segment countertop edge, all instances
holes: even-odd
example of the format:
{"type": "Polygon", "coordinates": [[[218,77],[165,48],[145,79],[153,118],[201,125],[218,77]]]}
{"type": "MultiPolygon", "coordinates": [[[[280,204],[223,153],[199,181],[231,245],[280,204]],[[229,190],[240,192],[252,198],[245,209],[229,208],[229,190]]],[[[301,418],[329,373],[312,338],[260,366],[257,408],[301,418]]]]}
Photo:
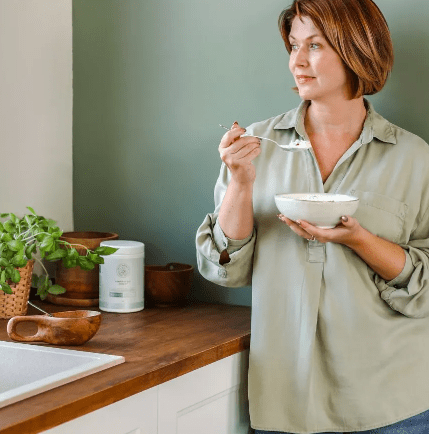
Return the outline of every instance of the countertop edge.
{"type": "Polygon", "coordinates": [[[239,337],[183,359],[178,360],[153,371],[144,374],[102,390],[92,395],[83,397],[73,402],[57,407],[13,425],[0,429],[0,434],[15,434],[20,431],[29,434],[36,434],[55,427],[62,424],[121,400],[193,371],[197,369],[242,351],[247,350],[250,346],[250,332],[239,337]]]}

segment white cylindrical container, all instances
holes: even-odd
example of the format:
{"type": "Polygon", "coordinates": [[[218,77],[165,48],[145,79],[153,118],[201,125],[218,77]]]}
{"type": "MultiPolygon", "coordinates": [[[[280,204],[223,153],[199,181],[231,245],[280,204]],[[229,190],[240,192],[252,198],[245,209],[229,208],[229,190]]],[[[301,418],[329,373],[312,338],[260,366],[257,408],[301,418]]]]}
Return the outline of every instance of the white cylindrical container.
{"type": "Polygon", "coordinates": [[[144,244],[136,241],[119,240],[101,241],[100,246],[107,246],[119,249],[114,253],[104,257],[104,263],[99,266],[100,273],[99,284],[99,308],[104,311],[126,313],[139,311],[144,309],[144,244]]]}

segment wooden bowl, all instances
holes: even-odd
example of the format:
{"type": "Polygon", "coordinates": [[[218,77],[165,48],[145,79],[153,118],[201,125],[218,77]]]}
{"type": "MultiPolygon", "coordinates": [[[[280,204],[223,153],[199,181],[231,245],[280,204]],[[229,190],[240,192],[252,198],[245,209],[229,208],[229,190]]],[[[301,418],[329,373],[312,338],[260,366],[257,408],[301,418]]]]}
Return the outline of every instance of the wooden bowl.
{"type": "Polygon", "coordinates": [[[161,307],[166,306],[171,306],[184,304],[192,285],[194,267],[192,265],[177,263],[170,263],[164,266],[158,265],[149,265],[145,266],[145,300],[150,304],[161,307]]]}
{"type": "Polygon", "coordinates": [[[42,342],[59,345],[81,345],[91,339],[99,329],[101,321],[101,313],[97,311],[79,310],[68,311],[52,313],[52,317],[46,315],[16,316],[10,319],[7,325],[7,333],[11,339],[22,342],[42,342]],[[36,334],[29,336],[22,336],[16,332],[18,324],[25,322],[32,322],[36,324],[38,329],[36,334]]]}

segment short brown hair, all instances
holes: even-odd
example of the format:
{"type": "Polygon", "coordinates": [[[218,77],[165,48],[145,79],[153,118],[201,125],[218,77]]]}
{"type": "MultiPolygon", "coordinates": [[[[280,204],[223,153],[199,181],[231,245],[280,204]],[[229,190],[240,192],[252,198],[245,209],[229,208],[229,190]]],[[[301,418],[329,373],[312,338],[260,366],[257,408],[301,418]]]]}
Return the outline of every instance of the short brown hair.
{"type": "Polygon", "coordinates": [[[373,95],[382,89],[392,69],[394,56],[392,42],[389,29],[386,21],[380,10],[372,0],[294,0],[291,6],[281,12],[278,21],[279,28],[287,50],[291,54],[289,38],[293,19],[298,16],[310,18],[342,60],[348,73],[351,100],[366,95],[373,95]]]}

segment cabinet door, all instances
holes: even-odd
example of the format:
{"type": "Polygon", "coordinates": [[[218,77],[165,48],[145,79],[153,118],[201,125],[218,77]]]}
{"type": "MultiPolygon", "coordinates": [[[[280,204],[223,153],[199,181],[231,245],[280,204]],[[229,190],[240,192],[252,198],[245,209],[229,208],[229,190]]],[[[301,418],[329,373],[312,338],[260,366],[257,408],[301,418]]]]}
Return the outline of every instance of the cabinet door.
{"type": "Polygon", "coordinates": [[[160,385],[158,395],[158,434],[247,434],[249,430],[249,423],[247,389],[248,351],[244,351],[229,357],[225,358],[160,385]]]}
{"type": "Polygon", "coordinates": [[[60,425],[54,428],[44,431],[45,434],[131,434],[157,434],[157,400],[158,386],[142,392],[114,403],[95,411],[60,425]]]}

